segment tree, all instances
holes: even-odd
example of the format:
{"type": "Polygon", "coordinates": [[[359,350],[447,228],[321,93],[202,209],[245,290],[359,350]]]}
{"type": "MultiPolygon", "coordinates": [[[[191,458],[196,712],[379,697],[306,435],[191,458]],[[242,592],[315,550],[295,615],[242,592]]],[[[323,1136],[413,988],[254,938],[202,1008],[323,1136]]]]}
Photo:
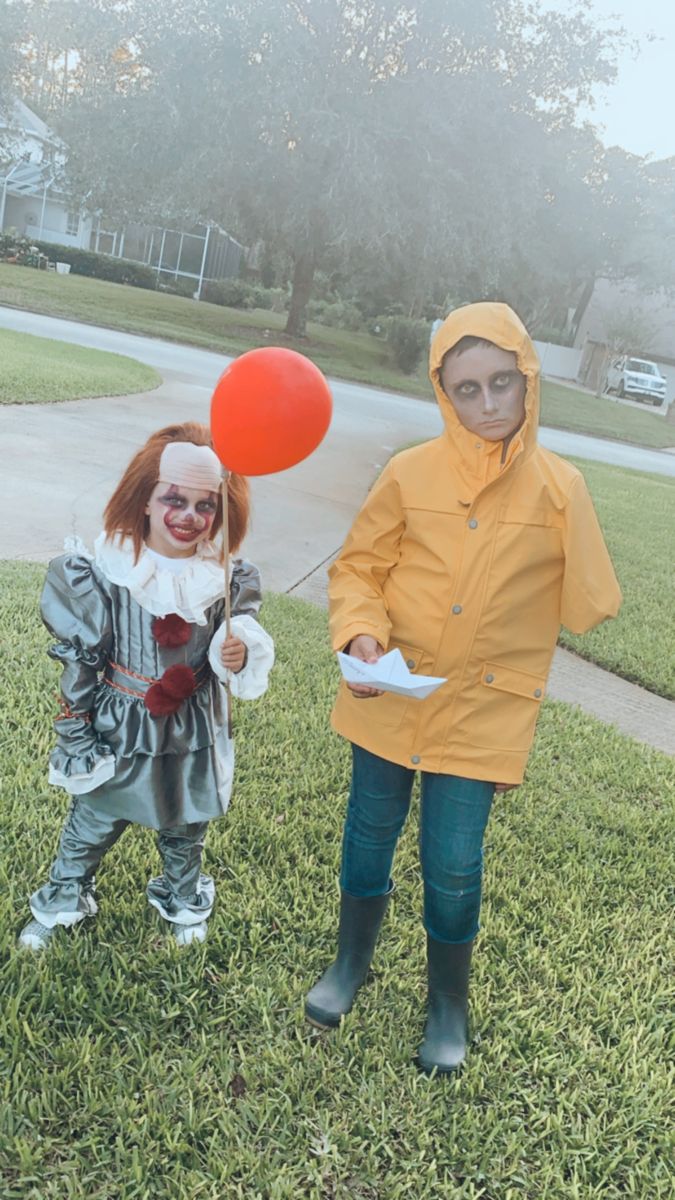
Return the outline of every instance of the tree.
{"type": "MultiPolygon", "coordinates": [[[[449,25],[447,4],[431,0],[412,9],[372,1],[360,6],[326,0],[280,2],[271,7],[260,0],[230,11],[226,40],[246,52],[235,86],[218,95],[219,57],[205,56],[205,82],[225,133],[225,154],[207,164],[214,196],[228,197],[248,237],[281,245],[293,263],[292,295],[287,331],[296,335],[304,331],[304,315],[316,267],[335,254],[392,255],[405,261],[415,309],[429,289],[429,276],[442,263],[473,293],[501,287],[515,245],[521,258],[533,226],[539,183],[536,168],[517,151],[562,127],[595,80],[611,78],[611,35],[594,30],[579,7],[570,18],[488,0],[454,5],[449,25]],[[500,169],[500,188],[485,189],[475,147],[479,144],[487,161],[483,172],[500,169]]],[[[211,3],[210,39],[218,26],[211,3]]]]}
{"type": "Polygon", "coordinates": [[[6,0],[0,0],[0,118],[9,119],[14,99],[14,83],[19,57],[19,47],[24,39],[23,13],[19,6],[6,0]]]}
{"type": "Polygon", "coordinates": [[[578,283],[584,265],[595,268],[598,221],[604,198],[594,137],[574,130],[570,120],[596,81],[611,78],[618,31],[593,26],[584,3],[563,14],[501,0],[422,0],[405,7],[397,0],[279,0],[177,1],[170,7],[157,0],[95,0],[84,17],[72,0],[30,0],[29,9],[65,14],[56,64],[72,64],[49,92],[64,99],[56,125],[71,148],[70,183],[90,204],[124,217],[214,219],[251,244],[261,241],[292,264],[292,295],[287,332],[301,335],[316,269],[356,261],[389,275],[411,313],[421,312],[431,296],[509,295],[524,314],[545,311],[548,297],[578,283]]]}

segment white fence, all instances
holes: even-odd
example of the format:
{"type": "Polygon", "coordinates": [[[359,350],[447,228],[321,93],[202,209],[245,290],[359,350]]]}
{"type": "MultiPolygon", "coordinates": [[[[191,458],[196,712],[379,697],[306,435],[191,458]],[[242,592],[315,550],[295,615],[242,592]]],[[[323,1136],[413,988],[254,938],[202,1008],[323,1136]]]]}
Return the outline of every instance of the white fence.
{"type": "Polygon", "coordinates": [[[543,376],[575,381],[577,380],[582,354],[581,350],[549,343],[535,341],[534,344],[540,359],[543,376]]]}

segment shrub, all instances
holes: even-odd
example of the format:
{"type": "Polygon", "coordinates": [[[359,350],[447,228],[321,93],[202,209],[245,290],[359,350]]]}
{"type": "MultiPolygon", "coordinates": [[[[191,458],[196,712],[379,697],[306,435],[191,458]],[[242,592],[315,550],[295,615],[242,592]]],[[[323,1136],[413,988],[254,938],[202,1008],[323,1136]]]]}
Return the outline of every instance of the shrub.
{"type": "Polygon", "coordinates": [[[227,307],[246,309],[260,308],[266,310],[272,309],[280,296],[286,297],[283,289],[269,289],[257,284],[253,284],[239,278],[231,278],[222,280],[209,282],[203,290],[203,297],[207,302],[227,307]]]}
{"type": "Polygon", "coordinates": [[[203,290],[203,298],[210,303],[226,307],[245,308],[245,301],[250,289],[249,285],[244,280],[232,278],[208,283],[203,290]]]}
{"type": "Polygon", "coordinates": [[[259,285],[249,285],[249,294],[246,300],[246,307],[251,309],[256,308],[265,310],[269,310],[272,308],[275,296],[275,290],[266,288],[259,285]]]}
{"type": "Polygon", "coordinates": [[[175,277],[167,275],[160,275],[160,280],[158,285],[158,289],[169,294],[180,296],[186,298],[192,298],[197,289],[198,283],[197,279],[179,276],[175,277]]]}
{"type": "Polygon", "coordinates": [[[151,267],[83,249],[44,242],[34,242],[38,247],[51,261],[69,263],[73,274],[119,283],[155,291],[157,285],[157,274],[151,267]]]}
{"type": "Polygon", "coordinates": [[[388,319],[387,340],[393,360],[399,369],[407,374],[413,373],[417,366],[428,343],[429,330],[426,322],[399,316],[388,319]]]}
{"type": "Polygon", "coordinates": [[[307,313],[309,319],[329,327],[356,331],[363,328],[364,318],[359,308],[351,302],[340,299],[331,301],[324,299],[315,299],[308,302],[307,313]]]}

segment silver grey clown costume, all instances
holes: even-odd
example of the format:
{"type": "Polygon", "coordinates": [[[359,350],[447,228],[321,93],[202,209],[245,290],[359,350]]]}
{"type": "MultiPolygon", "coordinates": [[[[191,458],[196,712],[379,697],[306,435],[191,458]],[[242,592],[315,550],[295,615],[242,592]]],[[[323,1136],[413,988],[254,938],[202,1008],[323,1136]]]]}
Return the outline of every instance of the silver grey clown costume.
{"type": "MultiPolygon", "coordinates": [[[[62,665],[60,716],[55,723],[57,742],[50,759],[50,782],[66,789],[73,797],[48,883],[34,893],[29,904],[34,917],[46,927],[73,924],[96,911],[94,874],[103,855],[132,822],[158,829],[158,846],[163,862],[163,874],[148,884],[148,899],[167,920],[182,925],[197,924],[210,916],[214,898],[214,881],[199,870],[207,822],[225,813],[230,799],[235,753],[227,732],[223,684],[228,675],[220,661],[220,648],[225,637],[222,565],[211,542],[200,542],[193,557],[173,561],[169,570],[146,546],[135,564],[130,543],[99,535],[92,558],[80,542],[72,542],[68,552],[50,562],[41,601],[42,618],[56,640],[48,653],[62,665]]],[[[261,604],[259,572],[253,565],[239,558],[231,564],[232,633],[247,645],[244,669],[229,676],[233,695],[250,700],[263,694],[274,658],[273,641],[255,619],[261,604]]]]}

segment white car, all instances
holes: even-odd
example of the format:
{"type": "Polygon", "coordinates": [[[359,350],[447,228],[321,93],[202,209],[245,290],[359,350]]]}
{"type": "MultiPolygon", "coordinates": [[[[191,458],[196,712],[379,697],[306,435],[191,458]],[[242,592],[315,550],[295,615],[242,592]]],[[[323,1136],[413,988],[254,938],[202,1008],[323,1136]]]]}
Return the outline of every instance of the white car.
{"type": "Polygon", "coordinates": [[[660,406],[666,398],[666,379],[662,376],[657,364],[651,361],[624,356],[613,360],[608,369],[604,392],[615,392],[620,397],[642,400],[655,406],[660,406]]]}

